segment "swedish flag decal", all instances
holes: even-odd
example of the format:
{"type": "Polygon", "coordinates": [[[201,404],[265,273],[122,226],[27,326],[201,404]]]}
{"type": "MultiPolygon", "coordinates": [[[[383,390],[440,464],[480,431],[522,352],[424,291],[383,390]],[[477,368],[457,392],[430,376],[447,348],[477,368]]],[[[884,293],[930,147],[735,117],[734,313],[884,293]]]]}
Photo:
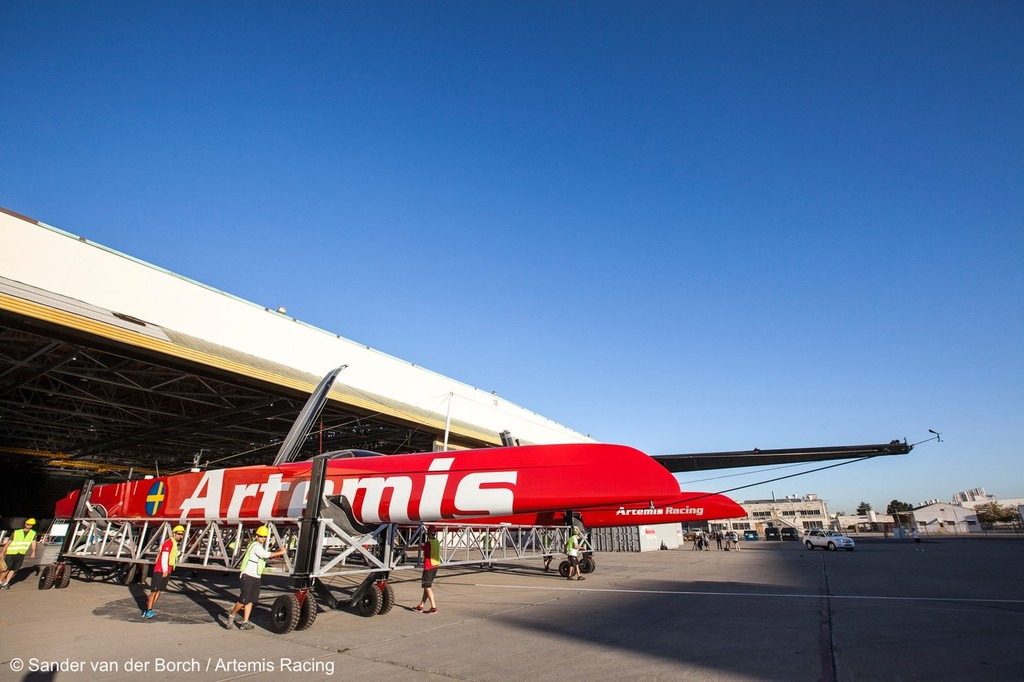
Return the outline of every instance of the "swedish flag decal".
{"type": "Polygon", "coordinates": [[[158,481],[151,487],[147,496],[145,505],[146,513],[150,516],[156,516],[163,507],[167,492],[164,482],[158,481]]]}

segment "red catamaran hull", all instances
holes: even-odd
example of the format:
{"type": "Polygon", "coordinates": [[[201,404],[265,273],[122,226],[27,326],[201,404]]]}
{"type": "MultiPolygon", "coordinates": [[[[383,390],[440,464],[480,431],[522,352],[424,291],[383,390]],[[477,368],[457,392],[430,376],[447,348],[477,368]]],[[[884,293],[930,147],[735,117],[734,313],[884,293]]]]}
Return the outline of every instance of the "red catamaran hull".
{"type": "MultiPolygon", "coordinates": [[[[678,482],[664,467],[643,453],[625,446],[601,444],[569,444],[524,446],[434,453],[333,459],[328,462],[325,495],[343,495],[351,504],[354,520],[361,523],[483,520],[556,510],[589,508],[613,510],[663,504],[680,498],[678,482]]],[[[308,492],[311,462],[214,470],[96,486],[89,501],[100,506],[107,517],[197,520],[264,520],[301,517],[308,492]]],[[[57,503],[56,516],[71,516],[78,495],[76,490],[57,503]]]]}

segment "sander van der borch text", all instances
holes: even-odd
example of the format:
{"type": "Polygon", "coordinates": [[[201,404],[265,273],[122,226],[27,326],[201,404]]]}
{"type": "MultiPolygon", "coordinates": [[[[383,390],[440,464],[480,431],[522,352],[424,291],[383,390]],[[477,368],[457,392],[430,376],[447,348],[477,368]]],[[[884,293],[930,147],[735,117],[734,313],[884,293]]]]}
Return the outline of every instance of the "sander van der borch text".
{"type": "Polygon", "coordinates": [[[298,660],[285,657],[277,659],[246,659],[226,658],[190,659],[178,660],[158,657],[151,660],[130,658],[121,660],[73,660],[69,658],[54,660],[31,658],[25,660],[14,657],[9,664],[12,672],[73,673],[105,673],[118,672],[141,673],[185,673],[204,672],[237,673],[298,673],[302,674],[315,673],[333,676],[335,669],[335,661],[313,660],[298,660]]]}

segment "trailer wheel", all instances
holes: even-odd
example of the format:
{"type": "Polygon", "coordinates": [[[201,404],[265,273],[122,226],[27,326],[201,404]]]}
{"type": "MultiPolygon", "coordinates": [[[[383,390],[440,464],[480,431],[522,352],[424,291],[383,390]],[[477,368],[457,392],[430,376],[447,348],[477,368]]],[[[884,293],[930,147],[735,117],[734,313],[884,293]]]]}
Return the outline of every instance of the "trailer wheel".
{"type": "Polygon", "coordinates": [[[596,563],[592,556],[586,556],[581,559],[580,564],[580,571],[585,574],[589,574],[593,572],[596,568],[596,563]]]}
{"type": "Polygon", "coordinates": [[[135,581],[141,584],[145,584],[146,580],[148,576],[148,571],[149,567],[148,564],[136,564],[137,570],[135,578],[135,581]]]}
{"type": "Polygon", "coordinates": [[[360,615],[366,617],[371,617],[380,613],[382,607],[383,597],[382,592],[375,583],[368,586],[361,598],[356,601],[355,606],[356,612],[360,615]]]}
{"type": "Polygon", "coordinates": [[[54,585],[57,589],[62,589],[67,588],[70,582],[71,574],[71,566],[67,563],[59,565],[58,576],[55,580],[54,585]]]}
{"type": "Polygon", "coordinates": [[[116,575],[119,583],[123,585],[130,585],[134,580],[136,574],[137,568],[135,564],[126,564],[119,568],[116,575]]]}
{"type": "Polygon", "coordinates": [[[295,628],[297,630],[305,630],[312,626],[316,619],[317,615],[317,604],[315,596],[312,591],[307,591],[304,598],[301,603],[298,622],[295,628]]]}
{"type": "Polygon", "coordinates": [[[38,585],[38,590],[45,590],[53,587],[56,576],[56,564],[48,564],[42,571],[39,578],[38,585]]]}
{"type": "Polygon", "coordinates": [[[564,578],[568,578],[569,574],[570,565],[568,560],[563,560],[559,565],[558,571],[560,575],[564,578]]]}
{"type": "Polygon", "coordinates": [[[382,603],[378,615],[384,615],[390,612],[395,604],[396,600],[394,590],[390,583],[386,585],[382,594],[382,603]]]}
{"type": "Polygon", "coordinates": [[[271,609],[271,620],[270,629],[277,634],[285,634],[295,629],[299,622],[301,614],[301,609],[298,598],[295,594],[286,594],[278,597],[274,602],[271,609]]]}

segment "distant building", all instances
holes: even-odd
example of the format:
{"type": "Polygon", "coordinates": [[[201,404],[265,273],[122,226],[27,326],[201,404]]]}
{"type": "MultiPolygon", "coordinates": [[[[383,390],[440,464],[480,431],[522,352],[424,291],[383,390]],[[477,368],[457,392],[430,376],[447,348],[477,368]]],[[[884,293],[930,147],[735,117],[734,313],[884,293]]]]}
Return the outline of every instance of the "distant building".
{"type": "Polygon", "coordinates": [[[937,499],[928,500],[905,512],[900,512],[898,522],[893,514],[883,514],[870,510],[866,515],[836,515],[832,520],[832,527],[843,532],[885,532],[904,533],[915,527],[921,532],[932,534],[964,534],[977,532],[983,529],[975,511],[978,506],[994,502],[1007,507],[1024,506],[1024,498],[1012,498],[1001,500],[987,494],[983,487],[953,494],[953,502],[944,502],[937,499]]]}
{"type": "MultiPolygon", "coordinates": [[[[1002,507],[1017,510],[1019,518],[1024,507],[1024,498],[1020,497],[1010,498],[1000,498],[995,495],[988,494],[985,489],[981,487],[953,494],[953,501],[969,511],[974,517],[975,527],[971,530],[982,529],[990,529],[1002,527],[1008,524],[995,524],[985,523],[983,528],[981,522],[977,519],[976,510],[981,506],[994,503],[1002,507]]],[[[1011,525],[1016,526],[1021,523],[1020,518],[1011,525]]]]}
{"type": "MultiPolygon", "coordinates": [[[[1020,519],[1021,511],[1024,507],[1024,498],[1019,497],[1013,498],[999,498],[994,495],[987,495],[982,487],[966,492],[969,493],[981,492],[981,495],[975,495],[976,499],[966,500],[961,503],[963,507],[967,508],[972,514],[976,514],[979,507],[994,503],[1001,507],[1017,511],[1019,517],[1017,521],[1009,523],[982,523],[978,521],[979,526],[983,529],[996,529],[1011,526],[1016,527],[1021,523],[1020,519]]],[[[966,495],[966,493],[957,493],[953,499],[966,495]]]]}
{"type": "Polygon", "coordinates": [[[994,502],[1005,507],[1016,507],[1024,504],[1024,498],[997,498],[994,496],[989,496],[983,499],[961,502],[962,506],[973,510],[980,506],[994,502]]]}
{"type": "Polygon", "coordinates": [[[833,529],[845,532],[851,531],[858,532],[881,532],[890,530],[894,524],[892,514],[880,514],[874,510],[868,510],[867,514],[857,515],[838,514],[833,517],[830,524],[833,529]]]}
{"type": "MultiPolygon", "coordinates": [[[[981,527],[973,509],[957,504],[933,501],[913,509],[913,519],[917,529],[930,535],[943,534],[966,534],[980,531],[981,527]]],[[[983,500],[976,503],[982,504],[983,500]]]]}
{"type": "Polygon", "coordinates": [[[954,493],[952,502],[957,504],[974,503],[974,502],[981,503],[989,501],[991,499],[986,493],[985,488],[979,487],[962,492],[954,493]]]}
{"type": "Polygon", "coordinates": [[[780,499],[758,500],[751,500],[740,502],[747,514],[744,518],[709,522],[710,530],[737,531],[754,530],[763,537],[764,529],[770,527],[780,528],[789,527],[796,529],[801,535],[805,529],[826,527],[829,522],[827,504],[815,494],[807,494],[801,497],[789,496],[780,499]]]}

